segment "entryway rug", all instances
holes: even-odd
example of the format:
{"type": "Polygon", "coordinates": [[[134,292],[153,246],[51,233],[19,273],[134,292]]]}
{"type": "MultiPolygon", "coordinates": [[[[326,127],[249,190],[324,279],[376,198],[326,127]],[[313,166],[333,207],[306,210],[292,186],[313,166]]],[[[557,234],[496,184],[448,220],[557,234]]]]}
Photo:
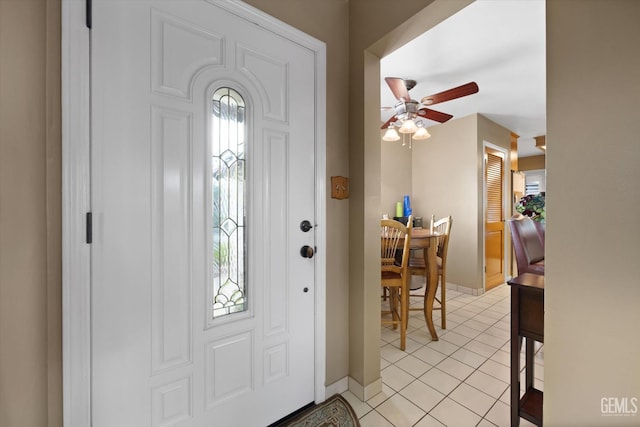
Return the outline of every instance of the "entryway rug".
{"type": "Polygon", "coordinates": [[[322,403],[311,407],[298,414],[291,419],[283,421],[278,427],[360,427],[358,419],[353,409],[345,399],[340,394],[336,394],[326,400],[322,403]]]}

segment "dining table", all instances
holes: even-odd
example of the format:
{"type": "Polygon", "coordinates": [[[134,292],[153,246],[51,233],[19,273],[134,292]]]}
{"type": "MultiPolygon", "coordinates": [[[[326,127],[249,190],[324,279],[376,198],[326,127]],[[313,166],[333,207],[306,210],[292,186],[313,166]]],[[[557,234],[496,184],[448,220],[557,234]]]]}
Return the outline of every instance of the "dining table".
{"type": "Polygon", "coordinates": [[[410,249],[422,249],[422,251],[416,251],[424,253],[428,274],[426,278],[426,299],[424,309],[424,313],[427,326],[433,341],[438,341],[438,336],[433,321],[433,309],[438,282],[437,251],[438,238],[442,235],[429,228],[421,228],[417,227],[411,229],[410,249]]]}
{"type": "Polygon", "coordinates": [[[439,340],[433,321],[433,309],[438,282],[437,250],[438,238],[443,235],[429,228],[412,227],[411,231],[410,250],[419,250],[414,252],[424,254],[428,273],[426,279],[426,283],[424,313],[427,327],[433,341],[439,340]]]}

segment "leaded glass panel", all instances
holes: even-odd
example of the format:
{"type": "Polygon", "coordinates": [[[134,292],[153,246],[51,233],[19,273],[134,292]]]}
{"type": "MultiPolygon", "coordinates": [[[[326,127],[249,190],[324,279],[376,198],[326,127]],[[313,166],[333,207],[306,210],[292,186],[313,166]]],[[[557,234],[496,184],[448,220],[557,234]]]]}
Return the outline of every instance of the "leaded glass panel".
{"type": "Polygon", "coordinates": [[[239,93],[229,88],[220,88],[214,94],[212,104],[212,144],[211,148],[212,192],[212,207],[213,217],[212,226],[213,258],[212,262],[213,292],[213,317],[217,318],[226,315],[247,310],[247,295],[246,272],[247,259],[246,240],[246,160],[245,156],[246,140],[245,102],[239,93]]]}

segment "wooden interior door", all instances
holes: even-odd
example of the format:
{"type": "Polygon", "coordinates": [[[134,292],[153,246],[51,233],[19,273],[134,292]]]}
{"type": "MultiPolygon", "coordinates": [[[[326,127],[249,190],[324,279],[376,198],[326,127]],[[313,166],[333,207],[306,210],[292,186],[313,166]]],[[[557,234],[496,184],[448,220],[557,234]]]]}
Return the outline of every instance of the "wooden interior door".
{"type": "Polygon", "coordinates": [[[484,157],[485,161],[484,176],[485,200],[485,291],[504,283],[504,183],[505,153],[485,146],[484,157]]]}

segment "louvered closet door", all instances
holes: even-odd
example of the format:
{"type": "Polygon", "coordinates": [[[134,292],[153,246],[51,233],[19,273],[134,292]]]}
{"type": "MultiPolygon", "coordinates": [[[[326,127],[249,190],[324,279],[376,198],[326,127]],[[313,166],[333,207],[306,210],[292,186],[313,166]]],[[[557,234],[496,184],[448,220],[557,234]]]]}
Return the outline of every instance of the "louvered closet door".
{"type": "Polygon", "coordinates": [[[503,192],[504,186],[504,154],[496,150],[485,148],[485,187],[486,191],[485,210],[485,288],[488,290],[504,282],[504,196],[503,192]]]}

